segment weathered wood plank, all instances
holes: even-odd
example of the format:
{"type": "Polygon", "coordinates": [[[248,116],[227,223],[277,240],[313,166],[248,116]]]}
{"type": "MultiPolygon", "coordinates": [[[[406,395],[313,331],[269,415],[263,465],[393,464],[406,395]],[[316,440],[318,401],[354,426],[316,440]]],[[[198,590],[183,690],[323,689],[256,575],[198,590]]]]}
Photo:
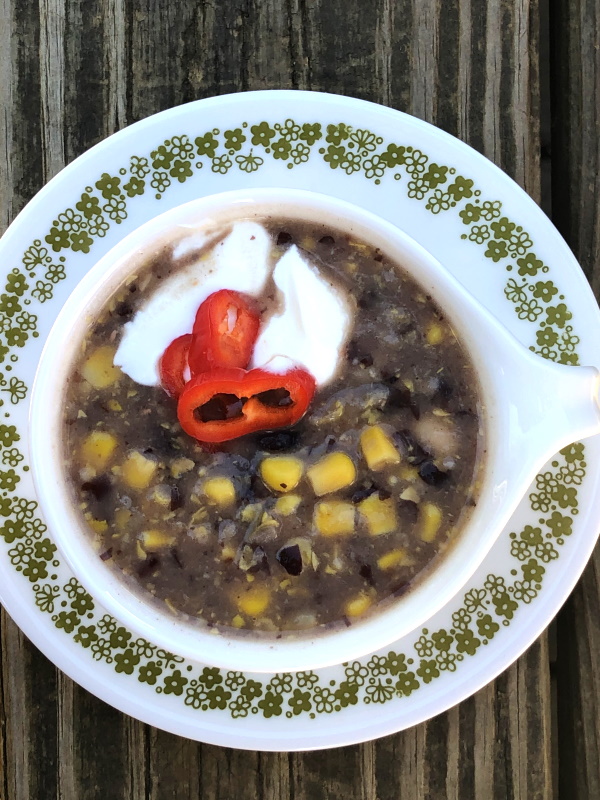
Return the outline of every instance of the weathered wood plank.
{"type": "MultiPolygon", "coordinates": [[[[261,88],[310,88],[362,97],[412,112],[463,138],[509,171],[536,198],[539,194],[539,123],[537,59],[537,0],[461,0],[453,5],[439,0],[285,0],[238,0],[217,4],[206,1],[120,0],[0,0],[0,22],[6,19],[11,32],[0,31],[9,47],[0,49],[1,89],[0,168],[2,219],[6,220],[65,162],[125,124],[181,102],[230,91],[261,88]]],[[[3,800],[109,798],[212,800],[294,798],[298,800],[447,798],[550,798],[548,657],[544,638],[505,675],[456,708],[423,725],[377,742],[320,753],[260,754],[196,744],[156,730],[121,715],[71,683],[30,646],[9,621],[3,620],[0,672],[0,790],[3,800]]]]}
{"type": "MultiPolygon", "coordinates": [[[[551,94],[553,114],[552,143],[552,196],[553,218],[580,262],[598,299],[600,295],[600,141],[598,134],[600,123],[600,8],[596,0],[555,0],[550,4],[551,94]]],[[[556,678],[560,796],[574,800],[600,796],[600,552],[598,547],[580,582],[558,617],[556,678]]]]}

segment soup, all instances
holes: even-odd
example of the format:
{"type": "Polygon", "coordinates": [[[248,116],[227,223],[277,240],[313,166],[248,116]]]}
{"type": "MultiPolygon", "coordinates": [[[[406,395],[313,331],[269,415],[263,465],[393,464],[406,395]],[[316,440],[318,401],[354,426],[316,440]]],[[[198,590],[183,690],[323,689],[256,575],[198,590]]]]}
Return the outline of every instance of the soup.
{"type": "Polygon", "coordinates": [[[236,231],[218,231],[206,240],[178,235],[147,254],[131,278],[98,313],[73,364],[65,398],[65,466],[76,504],[100,558],[133,588],[173,612],[223,630],[273,634],[352,624],[406,593],[433,568],[458,535],[477,499],[477,474],[483,448],[477,381],[468,355],[432,298],[387,254],[345,231],[292,219],[266,218],[257,223],[267,238],[264,282],[250,297],[221,286],[215,265],[236,231]],[[157,368],[144,343],[169,326],[147,317],[166,308],[176,322],[190,296],[176,280],[196,269],[193,290],[212,281],[215,290],[201,302],[197,317],[210,330],[210,314],[219,314],[224,333],[206,345],[206,330],[177,337],[159,361],[162,386],[151,384],[157,368]],[[247,336],[235,339],[244,324],[247,336]]]}

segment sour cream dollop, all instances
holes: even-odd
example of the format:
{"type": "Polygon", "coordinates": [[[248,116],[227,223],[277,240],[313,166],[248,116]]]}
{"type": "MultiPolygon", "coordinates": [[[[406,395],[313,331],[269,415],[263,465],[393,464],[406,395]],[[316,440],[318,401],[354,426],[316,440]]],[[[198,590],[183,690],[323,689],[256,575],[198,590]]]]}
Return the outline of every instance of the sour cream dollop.
{"type": "Polygon", "coordinates": [[[332,380],[338,369],[342,349],[349,334],[352,318],[349,302],[340,290],[325,279],[294,245],[279,260],[273,272],[273,279],[282,296],[283,311],[272,315],[263,325],[254,348],[252,366],[269,368],[269,364],[278,365],[271,371],[280,372],[279,358],[285,358],[306,368],[314,377],[318,385],[323,385],[332,380]]]}
{"type": "Polygon", "coordinates": [[[234,225],[230,233],[210,250],[206,259],[197,261],[176,272],[159,285],[130,322],[125,325],[122,338],[113,362],[140,385],[160,385],[158,362],[168,345],[179,336],[191,332],[198,307],[209,295],[221,289],[235,290],[256,297],[262,293],[270,273],[269,257],[271,241],[267,232],[260,224],[249,221],[240,221],[234,225]]]}

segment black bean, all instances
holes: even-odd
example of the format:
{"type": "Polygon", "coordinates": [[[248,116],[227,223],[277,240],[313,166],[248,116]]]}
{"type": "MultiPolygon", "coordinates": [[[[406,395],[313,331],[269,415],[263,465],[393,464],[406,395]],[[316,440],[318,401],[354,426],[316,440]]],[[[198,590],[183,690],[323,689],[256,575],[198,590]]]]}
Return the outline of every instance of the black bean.
{"type": "Polygon", "coordinates": [[[406,430],[402,430],[394,434],[394,439],[411,465],[418,466],[431,457],[431,455],[418,441],[410,431],[406,430]]]}
{"type": "Polygon", "coordinates": [[[284,546],[277,552],[276,557],[278,561],[288,574],[295,576],[299,575],[302,571],[303,568],[301,552],[298,544],[294,544],[292,545],[284,546]]]}
{"type": "Polygon", "coordinates": [[[106,475],[101,475],[85,482],[81,486],[82,490],[91,494],[96,501],[100,502],[103,500],[107,499],[111,492],[112,486],[110,478],[106,475]]]}
{"type": "Polygon", "coordinates": [[[358,300],[358,304],[359,308],[364,309],[369,309],[373,307],[377,302],[379,298],[377,292],[373,290],[369,290],[362,293],[362,294],[358,300]]]}
{"type": "Polygon", "coordinates": [[[448,478],[448,473],[441,470],[431,461],[425,461],[419,468],[419,475],[424,482],[431,486],[438,487],[442,485],[448,478]]]}
{"type": "Polygon", "coordinates": [[[372,482],[368,482],[367,484],[357,490],[352,494],[351,499],[352,503],[357,504],[368,497],[377,492],[383,491],[372,482]]]}
{"type": "Polygon", "coordinates": [[[121,318],[124,322],[129,320],[133,315],[133,308],[131,304],[123,301],[118,303],[115,307],[115,314],[121,318]]]}
{"type": "Polygon", "coordinates": [[[299,432],[295,430],[284,430],[261,436],[257,439],[257,445],[258,449],[268,452],[282,452],[289,451],[297,445],[299,436],[299,432]]]}
{"type": "Polygon", "coordinates": [[[399,514],[403,521],[409,524],[415,524],[418,519],[418,506],[415,502],[407,500],[400,500],[397,507],[399,514]]]}
{"type": "Polygon", "coordinates": [[[334,238],[329,235],[325,235],[318,240],[319,244],[325,245],[330,247],[334,246],[335,242],[334,238]]]}
{"type": "Polygon", "coordinates": [[[158,567],[160,563],[160,559],[154,555],[150,555],[140,566],[137,571],[139,577],[143,578],[147,577],[154,572],[154,570],[158,567]]]}
{"type": "Polygon", "coordinates": [[[174,511],[183,507],[184,501],[179,489],[177,486],[173,485],[171,488],[170,511],[174,511]]]}
{"type": "Polygon", "coordinates": [[[288,232],[284,231],[280,231],[276,239],[276,245],[280,246],[291,243],[293,239],[292,235],[288,232]]]}
{"type": "Polygon", "coordinates": [[[99,556],[102,561],[106,561],[112,558],[113,550],[112,546],[102,553],[99,556]]]}
{"type": "Polygon", "coordinates": [[[371,565],[367,564],[363,564],[359,570],[359,574],[369,585],[374,586],[375,582],[373,575],[373,571],[371,565]]]}

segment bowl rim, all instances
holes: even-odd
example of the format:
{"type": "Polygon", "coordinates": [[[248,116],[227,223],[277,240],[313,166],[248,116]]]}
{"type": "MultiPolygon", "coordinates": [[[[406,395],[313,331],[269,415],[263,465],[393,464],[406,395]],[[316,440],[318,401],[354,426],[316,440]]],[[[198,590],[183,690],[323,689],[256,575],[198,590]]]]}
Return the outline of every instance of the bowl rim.
{"type": "Polygon", "coordinates": [[[426,249],[393,224],[347,201],[305,190],[270,187],[229,191],[202,197],[169,210],[132,231],[94,265],[67,299],[46,341],[34,380],[30,412],[30,448],[32,472],[41,508],[61,552],[75,575],[95,599],[115,617],[141,635],[175,653],[226,668],[257,672],[290,671],[321,668],[356,658],[385,647],[415,629],[443,607],[469,580],[495,541],[510,513],[506,500],[506,436],[510,415],[503,384],[486,357],[488,344],[481,341],[481,322],[505,343],[509,363],[516,348],[527,352],[426,249]],[[277,640],[244,636],[227,637],[196,626],[190,637],[190,625],[142,600],[118,575],[98,558],[67,495],[67,482],[55,480],[63,466],[55,460],[61,451],[61,403],[48,403],[48,396],[55,396],[72,359],[64,355],[75,350],[93,307],[97,310],[131,270],[131,254],[152,245],[178,221],[218,212],[236,218],[265,215],[264,209],[276,203],[278,217],[285,202],[297,213],[302,208],[308,219],[324,213],[361,238],[375,242],[406,268],[444,310],[471,359],[479,382],[486,457],[480,472],[482,501],[473,511],[457,537],[435,566],[406,595],[348,628],[277,640]]]}

